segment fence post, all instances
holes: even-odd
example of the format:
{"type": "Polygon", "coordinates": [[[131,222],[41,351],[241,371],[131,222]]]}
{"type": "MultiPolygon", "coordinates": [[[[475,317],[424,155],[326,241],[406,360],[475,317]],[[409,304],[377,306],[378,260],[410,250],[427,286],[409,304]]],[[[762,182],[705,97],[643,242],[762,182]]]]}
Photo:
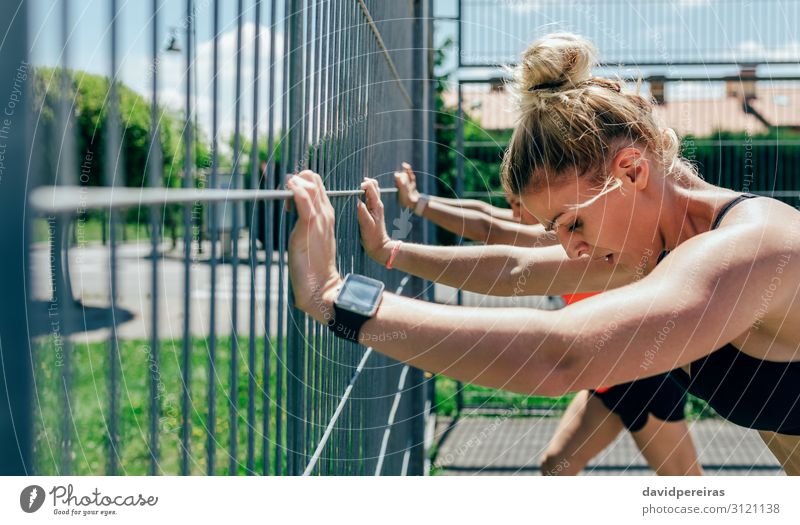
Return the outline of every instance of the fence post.
{"type": "MultiPolygon", "coordinates": [[[[457,105],[456,128],[456,197],[460,199],[463,198],[464,186],[464,127],[463,94],[461,79],[457,79],[457,105]]],[[[463,390],[464,386],[462,382],[458,381],[456,385],[456,417],[460,417],[463,406],[463,390]]],[[[459,306],[463,304],[463,292],[459,287],[456,299],[459,306]]],[[[459,236],[458,241],[459,246],[463,243],[463,238],[459,236]]],[[[459,36],[459,57],[461,56],[460,49],[461,42],[459,36]]],[[[459,1],[459,11],[461,4],[459,1]]]]}
{"type": "Polygon", "coordinates": [[[0,69],[3,73],[1,87],[3,115],[0,119],[0,142],[5,144],[5,169],[0,170],[0,207],[3,211],[2,243],[4,254],[0,259],[0,278],[3,282],[3,294],[0,303],[0,393],[0,451],[0,475],[23,475],[32,473],[32,391],[31,348],[29,344],[26,313],[31,311],[26,305],[27,297],[27,268],[29,233],[26,209],[26,184],[28,172],[26,163],[27,127],[27,106],[30,93],[30,69],[27,58],[28,1],[22,0],[19,5],[15,2],[0,2],[0,19],[4,20],[2,32],[6,37],[0,58],[0,69]]]}
{"type": "MultiPolygon", "coordinates": [[[[286,415],[287,475],[300,475],[303,471],[303,459],[301,455],[302,419],[302,384],[304,380],[301,370],[305,340],[296,327],[305,326],[305,314],[295,307],[293,290],[289,287],[287,295],[287,314],[289,322],[287,330],[286,351],[287,358],[286,415]]],[[[285,174],[301,172],[301,160],[306,150],[301,138],[304,114],[303,101],[303,58],[304,0],[288,0],[287,7],[289,46],[287,50],[289,66],[288,119],[287,139],[288,150],[286,154],[285,174]]],[[[287,231],[291,231],[296,219],[295,212],[290,212],[285,215],[287,231]]]]}
{"type": "MultiPolygon", "coordinates": [[[[419,167],[418,171],[422,176],[426,188],[430,170],[430,161],[428,145],[430,141],[428,121],[430,114],[428,91],[429,87],[427,76],[428,71],[427,60],[427,8],[430,0],[414,0],[414,10],[413,41],[411,47],[413,55],[413,78],[411,91],[414,133],[412,139],[414,141],[412,165],[419,167]]],[[[425,408],[426,399],[424,371],[411,367],[409,371],[409,392],[411,400],[410,457],[407,475],[423,475],[425,462],[425,426],[427,418],[425,408]]],[[[417,222],[418,227],[414,229],[414,240],[421,243],[428,239],[424,231],[426,224],[417,222]]],[[[412,290],[415,296],[421,296],[425,283],[419,279],[414,279],[412,290]]]]}

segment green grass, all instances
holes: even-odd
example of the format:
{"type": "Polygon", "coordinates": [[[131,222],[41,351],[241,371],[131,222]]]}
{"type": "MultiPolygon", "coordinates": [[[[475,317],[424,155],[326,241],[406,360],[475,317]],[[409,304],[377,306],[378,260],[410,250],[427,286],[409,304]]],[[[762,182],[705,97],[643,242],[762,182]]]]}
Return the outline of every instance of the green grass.
{"type": "MultiPolygon", "coordinates": [[[[71,400],[73,444],[71,448],[74,474],[104,474],[109,450],[105,422],[108,418],[109,396],[108,378],[109,360],[108,343],[88,343],[73,346],[71,400]]],[[[119,472],[128,475],[147,474],[149,462],[148,433],[150,348],[146,341],[120,341],[119,408],[119,472]]],[[[36,345],[34,361],[36,365],[34,456],[38,474],[56,474],[59,454],[61,410],[64,405],[58,349],[51,339],[36,345]]],[[[159,471],[166,474],[178,474],[180,469],[181,384],[180,363],[182,341],[170,340],[160,344],[158,391],[161,410],[159,450],[159,471]]],[[[207,470],[206,441],[206,426],[208,422],[208,350],[206,340],[196,337],[192,342],[190,389],[191,395],[190,470],[191,474],[205,474],[207,470]]],[[[218,338],[216,358],[216,427],[217,451],[214,471],[220,474],[227,474],[229,436],[230,338],[218,338]]],[[[246,422],[248,378],[246,363],[249,339],[239,338],[240,351],[237,399],[239,473],[244,475],[247,438],[246,422]]],[[[260,472],[263,463],[260,432],[263,412],[261,397],[263,382],[263,338],[258,338],[257,350],[256,390],[257,394],[256,470],[260,472]]],[[[271,423],[270,442],[274,444],[276,356],[273,350],[271,357],[270,406],[271,423]]],[[[274,451],[270,452],[270,467],[274,469],[274,451]]]]}

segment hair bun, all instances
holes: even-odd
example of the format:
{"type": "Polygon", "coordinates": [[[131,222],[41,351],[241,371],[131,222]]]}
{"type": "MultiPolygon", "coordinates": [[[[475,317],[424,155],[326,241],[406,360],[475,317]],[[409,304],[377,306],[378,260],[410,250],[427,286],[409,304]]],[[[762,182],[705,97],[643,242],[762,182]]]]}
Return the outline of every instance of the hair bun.
{"type": "Polygon", "coordinates": [[[583,37],[569,33],[554,33],[549,34],[534,42],[522,55],[519,65],[515,68],[514,75],[517,95],[523,103],[529,96],[539,100],[541,94],[536,91],[558,91],[570,89],[591,78],[591,69],[596,63],[597,51],[593,44],[583,37]]]}

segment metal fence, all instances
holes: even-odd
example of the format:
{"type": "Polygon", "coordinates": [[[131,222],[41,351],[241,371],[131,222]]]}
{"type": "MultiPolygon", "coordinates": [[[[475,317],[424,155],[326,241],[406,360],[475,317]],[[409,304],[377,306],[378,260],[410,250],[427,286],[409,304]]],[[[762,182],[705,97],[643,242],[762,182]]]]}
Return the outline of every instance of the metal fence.
{"type": "Polygon", "coordinates": [[[463,195],[489,197],[499,188],[498,166],[514,123],[514,113],[503,84],[509,77],[496,66],[513,66],[521,52],[536,38],[553,31],[572,31],[589,37],[601,53],[595,74],[621,79],[656,101],[655,115],[664,125],[674,128],[683,139],[683,156],[693,162],[706,180],[732,189],[770,195],[797,206],[800,184],[800,57],[795,26],[781,21],[798,18],[800,2],[793,0],[680,2],[667,0],[647,0],[633,4],[623,1],[572,0],[568,2],[457,0],[444,22],[451,23],[457,45],[456,60],[444,61],[455,66],[454,81],[445,89],[445,103],[456,109],[455,161],[450,174],[440,174],[452,192],[464,191],[463,195]]]}
{"type": "MultiPolygon", "coordinates": [[[[537,38],[555,31],[571,31],[592,39],[600,52],[596,75],[619,79],[658,102],[654,112],[662,124],[674,128],[683,139],[682,154],[695,165],[704,180],[731,189],[774,197],[796,207],[800,206],[800,51],[797,47],[797,28],[787,21],[800,17],[800,3],[796,0],[721,0],[695,1],[647,0],[635,3],[625,0],[511,0],[495,2],[484,0],[455,0],[438,5],[439,41],[449,35],[456,45],[441,67],[451,75],[442,92],[454,124],[442,119],[437,142],[443,144],[448,162],[440,163],[439,191],[450,197],[478,198],[505,207],[498,170],[516,115],[504,86],[509,77],[501,66],[513,66],[521,53],[537,38]]],[[[477,392],[456,385],[457,408],[482,409],[507,405],[505,392],[477,392]]],[[[550,411],[558,400],[539,399],[525,404],[550,411]]]]}
{"type": "MultiPolygon", "coordinates": [[[[378,177],[386,187],[402,161],[412,161],[421,173],[430,173],[430,56],[430,1],[388,2],[374,0],[198,1],[170,2],[156,0],[140,5],[142,25],[130,28],[130,6],[109,0],[102,18],[107,69],[98,77],[106,79],[89,147],[81,141],[83,81],[75,72],[94,67],[79,38],[86,2],[58,1],[57,62],[49,69],[34,62],[28,51],[47,24],[36,1],[1,6],[9,39],[26,45],[2,46],[3,93],[15,93],[13,133],[7,134],[2,196],[4,232],[2,323],[0,343],[3,401],[0,408],[3,474],[423,474],[430,385],[420,371],[339,339],[294,308],[286,271],[286,246],[294,215],[284,205],[290,194],[282,189],[286,174],[309,168],[322,174],[337,212],[338,263],[341,273],[356,272],[381,278],[389,289],[406,294],[424,294],[424,283],[371,263],[360,246],[355,206],[363,176],[378,177]],[[143,173],[128,174],[133,109],[127,114],[131,98],[148,103],[143,173]],[[145,41],[142,74],[151,91],[139,100],[119,79],[145,41]],[[163,89],[177,63],[169,53],[179,53],[180,108],[163,89]],[[170,144],[169,116],[176,120],[179,139],[170,144]],[[133,174],[140,186],[125,187],[133,174]]],[[[387,218],[401,221],[401,233],[422,242],[425,232],[398,209],[393,193],[386,191],[387,218]]]]}

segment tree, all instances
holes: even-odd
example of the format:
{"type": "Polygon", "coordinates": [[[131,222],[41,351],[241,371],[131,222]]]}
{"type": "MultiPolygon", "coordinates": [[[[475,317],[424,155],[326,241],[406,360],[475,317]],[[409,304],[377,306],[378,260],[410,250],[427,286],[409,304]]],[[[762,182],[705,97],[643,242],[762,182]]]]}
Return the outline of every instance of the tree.
{"type": "MultiPolygon", "coordinates": [[[[77,179],[71,182],[84,186],[103,186],[106,167],[110,82],[109,77],[69,70],[66,90],[62,88],[62,68],[40,67],[33,71],[34,118],[35,122],[34,151],[35,169],[38,184],[50,185],[57,181],[59,162],[67,158],[62,153],[64,133],[59,128],[59,120],[62,104],[66,104],[71,116],[70,136],[74,138],[74,165],[70,169],[77,179]]],[[[120,150],[114,153],[120,158],[121,168],[116,172],[123,174],[124,180],[114,179],[114,186],[142,187],[147,186],[149,163],[153,157],[150,148],[151,122],[151,102],[121,82],[117,82],[120,128],[120,150]]],[[[159,106],[158,113],[162,156],[162,186],[180,187],[184,166],[184,120],[182,114],[159,106]]],[[[201,131],[191,124],[195,145],[195,164],[198,169],[210,165],[210,151],[201,131]]],[[[126,213],[128,221],[146,221],[146,210],[131,209],[126,213]]],[[[169,225],[177,221],[178,208],[170,206],[164,212],[164,222],[169,225]]],[[[90,211],[85,215],[92,216],[97,212],[90,211]]]]}

